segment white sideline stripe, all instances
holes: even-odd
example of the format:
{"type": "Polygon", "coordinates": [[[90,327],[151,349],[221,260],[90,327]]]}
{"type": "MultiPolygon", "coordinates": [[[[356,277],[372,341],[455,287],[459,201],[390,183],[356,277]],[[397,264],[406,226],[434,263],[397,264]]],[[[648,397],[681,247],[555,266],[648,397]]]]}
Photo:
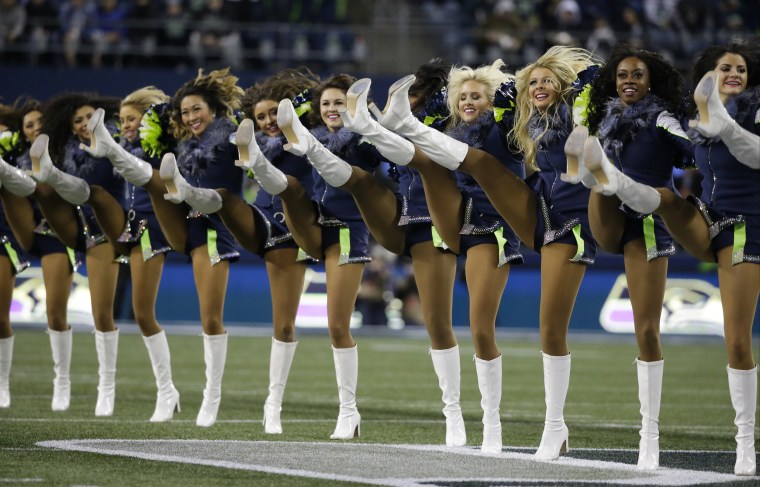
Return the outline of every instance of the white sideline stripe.
{"type": "MultiPolygon", "coordinates": [[[[276,444],[323,446],[333,446],[337,443],[313,442],[283,442],[228,440],[149,440],[94,439],[90,440],[66,440],[37,442],[38,446],[68,450],[170,462],[201,465],[319,479],[336,480],[399,487],[421,487],[432,482],[470,481],[475,482],[524,482],[534,484],[545,482],[558,483],[557,479],[517,478],[421,478],[415,479],[383,478],[368,478],[351,475],[332,474],[301,469],[293,469],[235,462],[191,458],[180,456],[97,448],[100,443],[177,443],[239,444],[249,447],[276,444]]],[[[723,483],[749,479],[723,473],[666,468],[662,467],[654,471],[640,472],[635,465],[606,461],[560,457],[560,459],[546,464],[636,473],[642,476],[638,478],[612,479],[592,479],[562,480],[570,484],[589,482],[620,485],[686,485],[723,483]]],[[[532,455],[507,451],[493,455],[487,455],[472,447],[460,447],[456,448],[434,445],[378,444],[351,443],[344,444],[346,448],[355,447],[383,449],[401,449],[414,451],[437,452],[461,455],[525,461],[532,461],[532,455]]],[[[588,451],[607,451],[603,449],[577,449],[588,451]]],[[[636,451],[620,449],[611,451],[636,451]]]]}
{"type": "Polygon", "coordinates": [[[45,479],[41,478],[0,478],[0,483],[26,483],[41,482],[45,482],[45,479]]]}

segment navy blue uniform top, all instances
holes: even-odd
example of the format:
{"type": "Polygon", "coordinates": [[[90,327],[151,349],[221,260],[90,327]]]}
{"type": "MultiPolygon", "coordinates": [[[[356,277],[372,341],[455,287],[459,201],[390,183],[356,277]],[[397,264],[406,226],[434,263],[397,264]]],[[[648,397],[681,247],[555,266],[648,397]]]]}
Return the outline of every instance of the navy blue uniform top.
{"type": "MultiPolygon", "coordinates": [[[[264,156],[276,167],[284,173],[297,179],[311,198],[314,190],[314,177],[313,168],[309,163],[305,156],[298,156],[283,150],[283,146],[286,141],[284,136],[274,137],[267,136],[260,132],[256,132],[256,141],[264,156]]],[[[279,196],[269,194],[260,187],[253,203],[256,207],[276,213],[283,212],[282,200],[279,196]]]]}
{"type": "Polygon", "coordinates": [[[694,151],[693,145],[677,119],[665,109],[664,103],[655,95],[650,94],[635,104],[626,107],[617,97],[607,104],[604,118],[601,123],[597,134],[610,160],[627,175],[637,182],[655,187],[666,187],[675,191],[672,179],[673,167],[683,167],[693,159],[694,151]]]}
{"type": "MultiPolygon", "coordinates": [[[[703,190],[701,199],[720,212],[736,215],[760,215],[760,170],[753,169],[738,161],[719,138],[706,139],[693,130],[688,133],[696,143],[695,154],[696,164],[704,176],[702,184],[703,190]]],[[[760,86],[755,86],[732,98],[726,105],[726,109],[731,117],[743,128],[754,134],[760,134],[760,86]]]]}
{"type": "MultiPolygon", "coordinates": [[[[522,179],[525,179],[525,168],[520,154],[509,149],[506,136],[495,122],[493,111],[489,110],[469,124],[462,124],[448,131],[447,135],[462,142],[466,143],[471,147],[482,150],[493,156],[508,169],[522,179]]],[[[476,181],[469,175],[457,170],[456,175],[458,185],[465,194],[473,199],[473,203],[482,211],[485,211],[493,216],[498,215],[484,191],[476,181]]]]}
{"type": "Polygon", "coordinates": [[[587,210],[590,191],[581,184],[573,184],[565,182],[560,179],[560,174],[565,173],[567,169],[566,155],[564,151],[564,146],[568,136],[573,128],[572,110],[568,105],[560,104],[549,120],[549,127],[544,134],[545,123],[535,115],[529,127],[529,132],[536,143],[536,164],[540,171],[536,174],[544,183],[545,192],[543,196],[550,210],[558,212],[587,210]]]}
{"type": "MultiPolygon", "coordinates": [[[[154,213],[148,190],[144,187],[137,186],[127,183],[128,187],[128,199],[127,204],[128,208],[144,214],[147,213],[151,214],[154,213]]],[[[138,138],[131,142],[125,141],[122,144],[125,150],[126,150],[136,157],[150,164],[155,169],[159,169],[161,160],[157,157],[149,157],[144,151],[138,138]]]]}
{"type": "MultiPolygon", "coordinates": [[[[361,136],[353,133],[344,128],[334,133],[329,132],[325,126],[321,126],[312,130],[312,134],[331,152],[348,163],[372,174],[379,165],[383,158],[374,146],[366,142],[361,142],[361,136]]],[[[320,175],[314,169],[314,198],[319,202],[323,212],[323,217],[332,218],[345,222],[363,222],[359,209],[350,193],[328,185],[320,175]]]]}
{"type": "Polygon", "coordinates": [[[97,185],[105,189],[123,208],[125,205],[126,182],[116,171],[109,158],[95,158],[85,151],[79,148],[79,140],[73,136],[67,144],[65,150],[65,157],[62,165],[65,172],[84,180],[91,186],[97,185]]]}
{"type": "Polygon", "coordinates": [[[177,144],[177,163],[181,173],[192,186],[211,189],[224,188],[241,197],[244,174],[234,163],[238,157],[237,148],[230,140],[237,127],[231,120],[225,117],[215,119],[199,137],[192,137],[177,144]]]}

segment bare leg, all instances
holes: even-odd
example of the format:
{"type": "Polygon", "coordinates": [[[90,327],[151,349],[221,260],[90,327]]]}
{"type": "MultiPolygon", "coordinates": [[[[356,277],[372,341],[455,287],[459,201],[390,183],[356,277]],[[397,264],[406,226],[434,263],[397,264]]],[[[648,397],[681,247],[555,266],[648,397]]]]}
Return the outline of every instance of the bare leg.
{"type": "Polygon", "coordinates": [[[130,268],[133,286],[132,295],[132,303],[136,321],[143,335],[149,337],[161,332],[162,329],[156,319],[155,310],[158,292],[165,260],[165,254],[157,255],[146,261],[143,260],[141,247],[138,245],[133,247],[130,256],[130,268]]]}
{"type": "Polygon", "coordinates": [[[364,269],[364,263],[359,263],[339,265],[340,246],[336,244],[327,248],[325,252],[325,264],[327,276],[328,314],[328,327],[333,347],[340,349],[351,348],[356,345],[350,333],[350,322],[364,269]]]}
{"type": "Polygon", "coordinates": [[[7,220],[20,246],[27,251],[32,247],[34,240],[34,235],[33,231],[36,226],[33,209],[31,202],[27,197],[21,197],[14,195],[3,188],[0,188],[0,197],[7,220]]]}
{"type": "Polygon", "coordinates": [[[400,213],[397,199],[394,193],[371,174],[359,168],[354,166],[350,178],[340,189],[350,192],[358,206],[363,219],[372,234],[383,247],[397,255],[403,253],[405,241],[405,232],[398,224],[400,213]]]}
{"type": "Polygon", "coordinates": [[[416,147],[414,157],[409,166],[419,171],[422,179],[425,194],[433,223],[442,239],[451,250],[458,254],[460,250],[460,238],[459,234],[464,220],[464,204],[459,187],[452,172],[433,162],[416,147]]]}
{"type": "Polygon", "coordinates": [[[49,185],[42,183],[38,183],[35,192],[33,196],[37,201],[44,216],[48,223],[58,236],[62,243],[67,246],[72,248],[76,248],[79,231],[77,216],[74,207],[61,198],[49,185]]]}
{"type": "Polygon", "coordinates": [[[626,274],[630,297],[633,308],[635,331],[640,353],[639,357],[644,363],[662,360],[662,354],[660,344],[660,318],[664,296],[668,264],[668,259],[664,257],[657,258],[647,262],[645,243],[643,239],[637,239],[626,244],[624,251],[626,274]]]}
{"type": "Polygon", "coordinates": [[[711,247],[708,227],[704,219],[696,207],[684,199],[665,188],[657,188],[662,200],[656,211],[663,219],[671,235],[688,252],[698,259],[707,262],[715,262],[711,247]]]}
{"type": "Polygon", "coordinates": [[[456,256],[451,253],[444,253],[433,246],[432,241],[415,244],[411,249],[413,270],[421,301],[424,320],[431,342],[432,350],[446,350],[458,345],[452,327],[453,289],[456,275],[456,256]]]}
{"type": "Polygon", "coordinates": [[[92,208],[99,226],[108,239],[111,244],[119,255],[130,255],[129,248],[118,240],[124,230],[126,222],[126,216],[123,207],[115,200],[113,196],[101,187],[96,185],[90,187],[90,196],[87,203],[92,208]]]}
{"type": "Polygon", "coordinates": [[[222,188],[217,190],[222,198],[222,207],[217,214],[221,217],[222,221],[234,236],[237,241],[247,250],[253,253],[259,252],[262,248],[265,242],[265,232],[257,228],[255,223],[254,210],[242,198],[222,188]]]}
{"type": "Polygon", "coordinates": [[[317,259],[322,256],[322,229],[318,222],[318,216],[313,203],[306,192],[297,179],[291,176],[287,176],[288,184],[287,188],[279,195],[282,200],[287,224],[297,244],[306,252],[317,259]]]}
{"type": "Polygon", "coordinates": [[[42,257],[41,262],[43,277],[46,293],[46,310],[48,325],[48,329],[61,332],[67,331],[69,328],[67,321],[67,309],[73,278],[73,272],[68,254],[64,253],[51,253],[42,257]]]}
{"type": "Polygon", "coordinates": [[[265,259],[269,278],[272,303],[274,334],[274,338],[281,342],[293,342],[295,338],[295,321],[299,303],[303,291],[306,263],[296,261],[298,250],[291,248],[285,248],[270,251],[265,254],[265,259]]]}
{"type": "Polygon", "coordinates": [[[510,265],[498,266],[498,249],[496,245],[487,244],[476,246],[468,250],[465,269],[470,303],[470,327],[477,358],[487,361],[493,360],[501,355],[496,343],[495,332],[495,322],[501,300],[509,275],[510,265]]]}
{"type": "Polygon", "coordinates": [[[534,247],[534,236],[536,225],[536,197],[534,192],[526,185],[524,181],[501,164],[496,158],[481,150],[469,148],[467,155],[462,164],[459,166],[459,170],[471,175],[483,189],[494,207],[526,245],[532,248],[534,247]]]}
{"type": "Polygon", "coordinates": [[[207,244],[194,249],[191,254],[195,282],[199,300],[201,321],[204,333],[208,335],[220,335],[225,333],[223,322],[223,312],[229,274],[229,261],[224,261],[212,266],[209,258],[207,244]]]}
{"type": "Polygon", "coordinates": [[[589,221],[590,227],[595,239],[601,248],[612,253],[616,253],[620,251],[620,246],[625,224],[625,215],[619,210],[620,200],[615,196],[607,196],[595,192],[591,192],[588,209],[589,221]]]}
{"type": "Polygon", "coordinates": [[[747,370],[754,368],[755,364],[752,347],[752,326],[760,293],[760,265],[749,263],[742,263],[732,266],[732,246],[721,249],[718,253],[718,273],[721,297],[723,305],[725,338],[729,365],[732,369],[747,370]]]}
{"type": "Polygon", "coordinates": [[[151,178],[145,186],[148,191],[152,206],[157,217],[161,228],[171,247],[177,251],[181,252],[185,252],[185,246],[187,242],[187,222],[186,218],[190,208],[185,204],[176,204],[164,199],[163,195],[167,193],[166,187],[164,183],[161,179],[157,170],[153,170],[151,178]]]}
{"type": "Polygon", "coordinates": [[[8,338],[12,336],[13,332],[10,321],[10,311],[12,300],[13,291],[15,287],[15,275],[13,271],[13,267],[10,260],[7,256],[0,256],[0,283],[4,283],[0,288],[0,339],[8,338]]]}
{"type": "Polygon", "coordinates": [[[118,264],[113,262],[116,255],[113,246],[109,243],[103,243],[87,250],[86,261],[94,321],[96,330],[103,332],[110,332],[116,329],[113,317],[115,294],[118,276],[118,264]]]}
{"type": "Polygon", "coordinates": [[[540,316],[540,330],[542,349],[545,354],[553,356],[565,356],[569,354],[567,335],[570,319],[581,282],[586,269],[585,265],[574,263],[569,260],[576,254],[576,246],[567,244],[556,243],[543,246],[541,253],[541,293],[540,316]]]}

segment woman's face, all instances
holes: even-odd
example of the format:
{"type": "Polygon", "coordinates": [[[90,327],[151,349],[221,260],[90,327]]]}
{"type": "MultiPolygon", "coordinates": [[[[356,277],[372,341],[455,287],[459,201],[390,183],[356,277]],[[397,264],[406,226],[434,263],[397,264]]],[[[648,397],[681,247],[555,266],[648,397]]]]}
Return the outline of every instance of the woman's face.
{"type": "Polygon", "coordinates": [[[724,103],[729,98],[737,95],[741,93],[746,89],[748,79],[747,64],[741,55],[733,53],[726,53],[718,59],[715,69],[719,72],[718,81],[718,91],[724,103]]]}
{"type": "Polygon", "coordinates": [[[196,137],[200,137],[214,120],[215,116],[208,104],[203,98],[197,95],[187,95],[182,100],[180,106],[182,121],[183,125],[196,137]]]}
{"type": "Polygon", "coordinates": [[[277,124],[277,115],[278,101],[266,99],[258,102],[254,107],[253,114],[256,125],[265,135],[272,137],[277,137],[282,133],[277,124]]]}
{"type": "Polygon", "coordinates": [[[559,82],[552,71],[546,68],[538,67],[532,70],[529,80],[529,88],[528,92],[530,97],[531,102],[536,109],[540,111],[544,111],[550,107],[557,99],[559,94],[554,86],[559,86],[559,82]]]}
{"type": "Polygon", "coordinates": [[[620,61],[616,69],[616,90],[619,98],[626,106],[634,104],[643,98],[647,95],[651,86],[648,66],[641,59],[634,57],[627,57],[620,61]]]}
{"type": "Polygon", "coordinates": [[[331,132],[335,132],[344,126],[338,110],[346,108],[346,95],[342,90],[335,88],[326,88],[323,92],[320,98],[320,115],[323,122],[331,132]]]}
{"type": "Polygon", "coordinates": [[[137,108],[132,105],[123,105],[120,110],[120,119],[122,134],[129,142],[136,140],[139,134],[138,130],[140,126],[142,118],[142,113],[137,108]]]}
{"type": "Polygon", "coordinates": [[[42,113],[37,110],[33,110],[23,116],[22,125],[22,130],[25,138],[29,143],[33,143],[40,134],[42,125],[41,123],[42,113]]]}
{"type": "Polygon", "coordinates": [[[75,136],[79,138],[82,141],[89,141],[90,135],[87,129],[87,125],[95,110],[92,106],[86,105],[76,109],[72,118],[72,130],[75,136]]]}
{"type": "Polygon", "coordinates": [[[479,82],[474,80],[467,80],[462,85],[458,103],[458,109],[461,119],[466,123],[471,123],[488,110],[491,109],[492,105],[485,92],[486,86],[479,82]]]}

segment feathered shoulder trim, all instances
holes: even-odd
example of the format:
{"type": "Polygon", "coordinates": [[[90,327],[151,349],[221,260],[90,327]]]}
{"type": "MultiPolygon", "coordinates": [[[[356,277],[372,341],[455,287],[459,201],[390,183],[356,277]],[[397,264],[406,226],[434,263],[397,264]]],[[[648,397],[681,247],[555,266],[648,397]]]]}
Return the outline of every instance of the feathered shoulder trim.
{"type": "Polygon", "coordinates": [[[660,114],[667,111],[666,103],[659,97],[651,93],[632,105],[625,105],[620,98],[610,98],[605,107],[605,114],[600,124],[597,135],[604,145],[605,150],[618,154],[625,144],[636,139],[639,130],[655,124],[660,114]]]}
{"type": "Polygon", "coordinates": [[[269,136],[260,131],[254,133],[256,142],[266,159],[272,162],[279,156],[282,154],[285,141],[285,137],[281,135],[276,137],[269,136]]]}
{"type": "Polygon", "coordinates": [[[216,155],[216,148],[221,145],[227,143],[231,143],[231,138],[236,131],[236,125],[232,120],[226,117],[220,117],[213,120],[200,137],[195,137],[179,142],[177,146],[177,160],[178,166],[183,174],[189,174],[198,178],[202,177],[209,163],[214,162],[216,155]]]}
{"type": "Polygon", "coordinates": [[[479,116],[471,123],[461,123],[454,127],[446,131],[447,135],[474,148],[478,149],[482,148],[484,142],[496,122],[495,121],[493,110],[488,110],[479,116]]]}
{"type": "Polygon", "coordinates": [[[358,146],[362,135],[353,133],[344,127],[335,132],[330,132],[326,126],[321,125],[311,130],[315,138],[334,154],[345,154],[358,146]]]}
{"type": "Polygon", "coordinates": [[[573,124],[572,109],[567,105],[563,103],[559,103],[556,108],[547,114],[536,111],[532,114],[528,126],[528,134],[537,144],[540,138],[546,145],[552,145],[558,142],[564,141],[573,129],[573,124]]]}

